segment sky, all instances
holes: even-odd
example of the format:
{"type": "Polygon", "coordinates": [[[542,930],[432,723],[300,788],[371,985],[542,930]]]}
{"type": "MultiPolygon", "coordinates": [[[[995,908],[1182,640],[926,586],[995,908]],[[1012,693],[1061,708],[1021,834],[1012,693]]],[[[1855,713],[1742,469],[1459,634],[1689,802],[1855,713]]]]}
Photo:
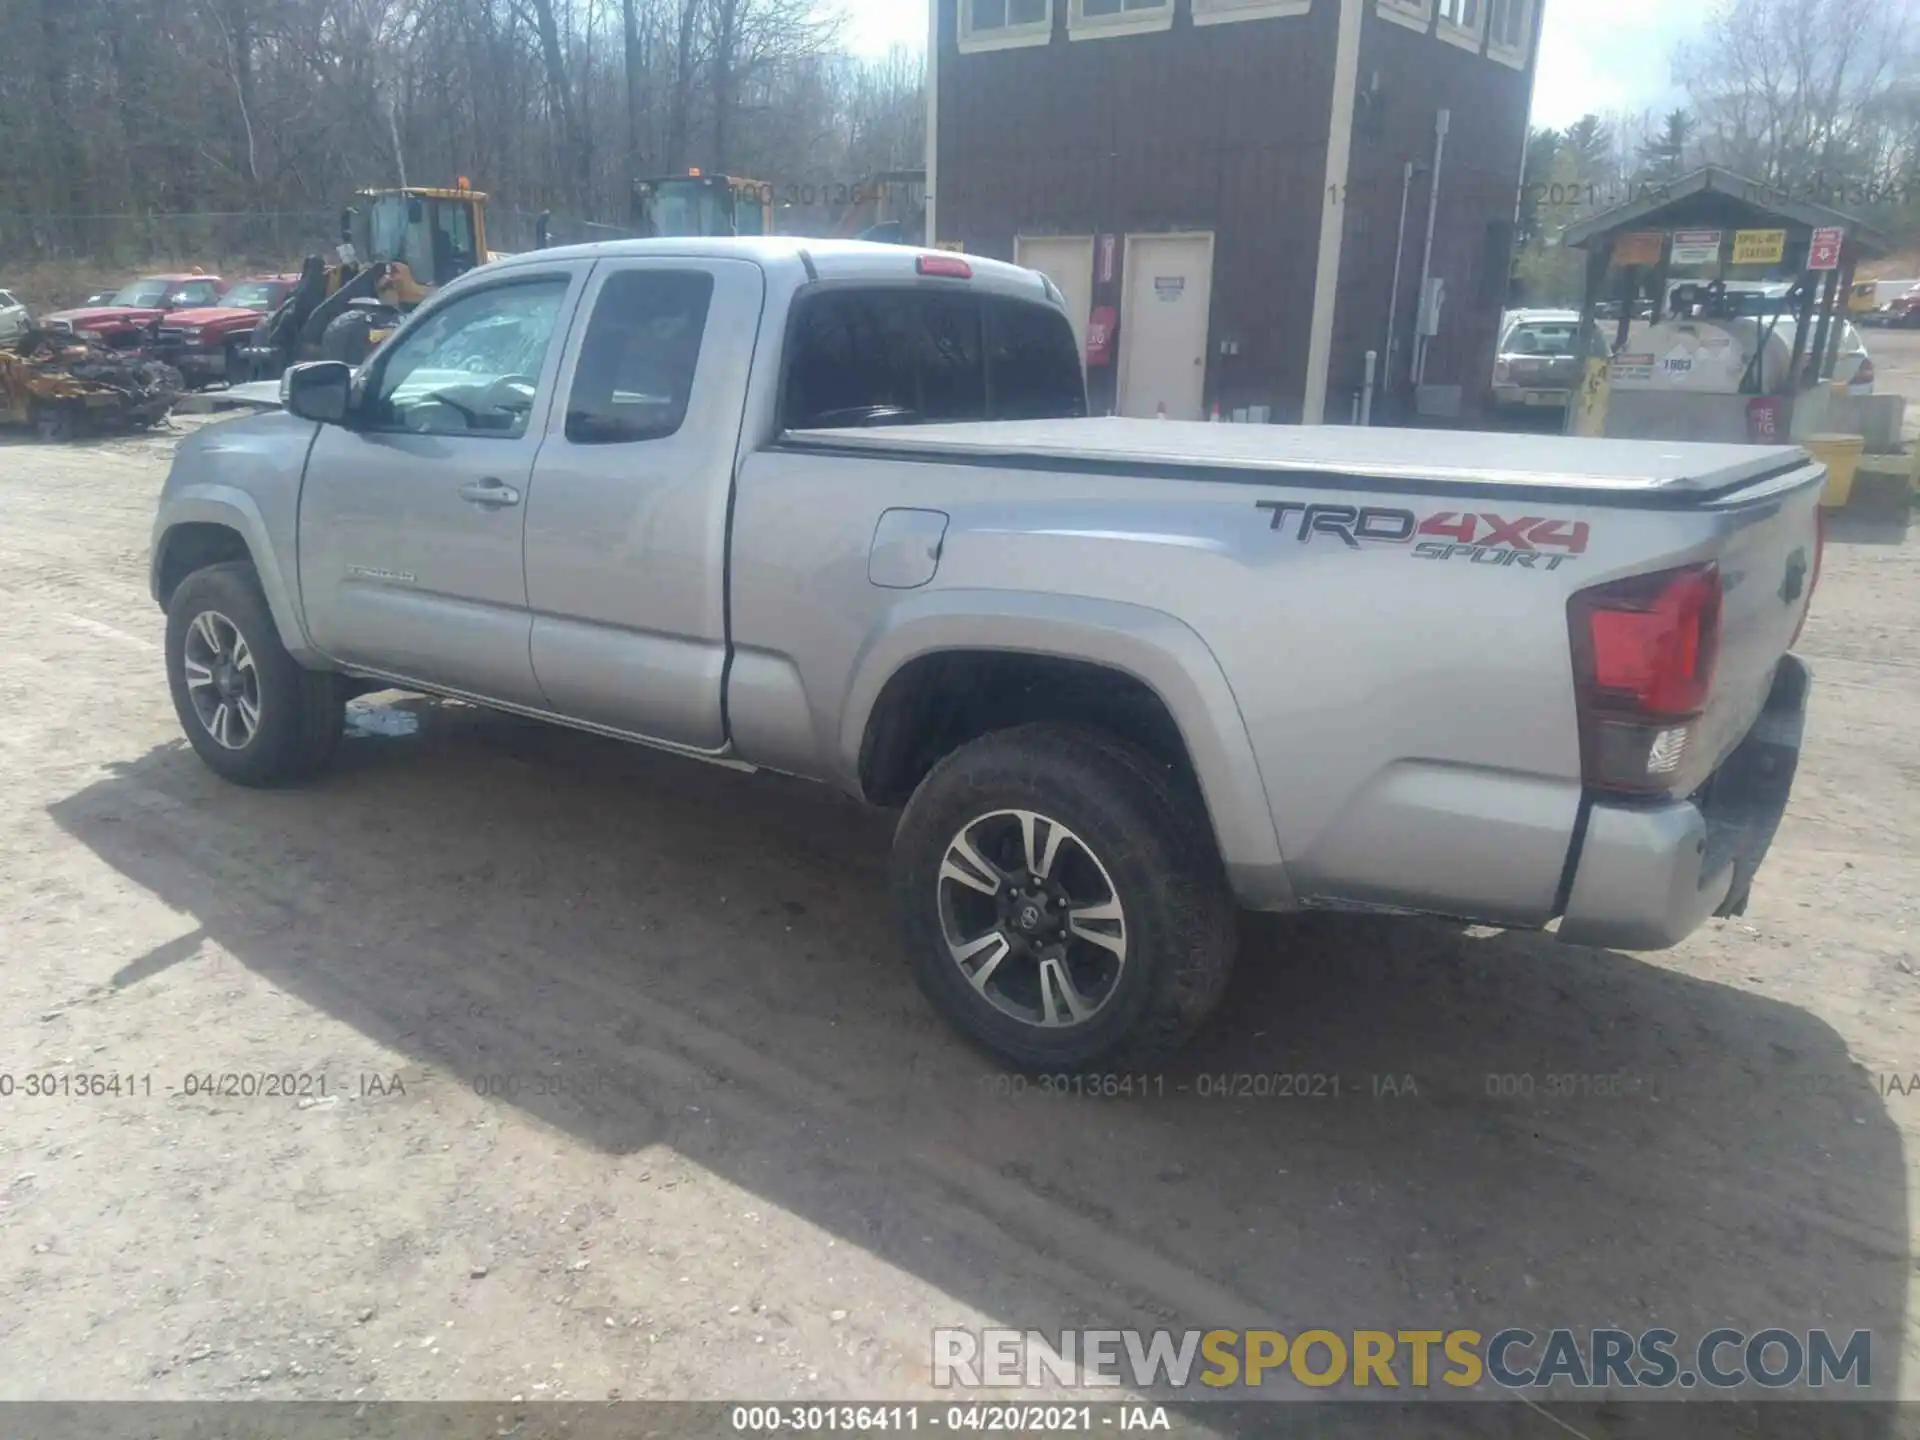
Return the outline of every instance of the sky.
{"type": "MultiPolygon", "coordinates": [[[[1700,0],[1547,0],[1533,124],[1561,128],[1588,112],[1668,110],[1683,98],[1672,83],[1669,58],[1674,43],[1698,32],[1709,7],[1700,0]]],[[[895,44],[923,48],[928,26],[925,0],[840,0],[848,17],[848,40],[857,53],[879,55],[895,44]]]]}

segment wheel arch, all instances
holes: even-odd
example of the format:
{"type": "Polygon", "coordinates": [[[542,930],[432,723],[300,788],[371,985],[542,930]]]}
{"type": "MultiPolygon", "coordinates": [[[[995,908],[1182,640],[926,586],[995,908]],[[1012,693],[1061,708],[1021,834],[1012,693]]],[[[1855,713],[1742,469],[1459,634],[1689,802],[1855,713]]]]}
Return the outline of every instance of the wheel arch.
{"type": "Polygon", "coordinates": [[[979,734],[1037,720],[1056,719],[1096,725],[1184,770],[1196,784],[1234,890],[1244,904],[1260,909],[1291,909],[1294,904],[1257,760],[1236,700],[1216,658],[1195,631],[1170,614],[1126,603],[1028,592],[939,591],[913,596],[892,611],[857,659],[842,712],[837,763],[853,789],[876,804],[900,803],[936,761],[979,734]],[[929,723],[940,727],[932,741],[926,738],[929,723]]]}
{"type": "Polygon", "coordinates": [[[150,591],[157,605],[165,611],[175,589],[186,576],[207,565],[242,559],[253,564],[283,644],[296,661],[313,668],[324,668],[325,661],[312,646],[301,623],[297,595],[269,539],[267,525],[253,497],[235,487],[204,484],[168,498],[154,536],[150,564],[150,591]]]}

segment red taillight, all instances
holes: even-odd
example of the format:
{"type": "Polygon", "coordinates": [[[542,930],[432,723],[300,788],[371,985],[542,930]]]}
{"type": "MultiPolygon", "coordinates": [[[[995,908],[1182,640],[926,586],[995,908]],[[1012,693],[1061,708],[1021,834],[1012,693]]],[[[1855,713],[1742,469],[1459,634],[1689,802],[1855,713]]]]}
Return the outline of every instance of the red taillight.
{"type": "Polygon", "coordinates": [[[971,280],[973,274],[971,266],[966,260],[950,255],[924,255],[918,256],[918,273],[927,276],[939,276],[971,280]]]}
{"type": "Polygon", "coordinates": [[[1668,792],[1680,787],[1690,772],[1686,763],[1694,728],[1710,696],[1721,631],[1722,581],[1716,565],[1706,564],[1622,580],[1577,593],[1568,604],[1586,783],[1597,788],[1642,793],[1668,792]]]}

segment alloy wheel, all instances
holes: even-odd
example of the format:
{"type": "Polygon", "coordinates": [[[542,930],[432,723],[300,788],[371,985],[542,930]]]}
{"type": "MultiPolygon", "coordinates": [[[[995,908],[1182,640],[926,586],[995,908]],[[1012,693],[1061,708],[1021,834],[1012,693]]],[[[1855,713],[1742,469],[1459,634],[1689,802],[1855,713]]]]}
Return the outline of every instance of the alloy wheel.
{"type": "Polygon", "coordinates": [[[943,936],[953,960],[973,989],[1001,1012],[1025,1024],[1055,1029],[1087,1024],[1114,998],[1128,957],[1126,912],[1108,870],[1087,842],[1063,823],[1030,810],[1002,810],[981,816],[965,824],[949,844],[938,874],[938,907],[943,936]]]}
{"type": "Polygon", "coordinates": [[[262,710],[260,678],[251,649],[236,625],[225,615],[208,609],[197,614],[186,630],[183,653],[186,688],[195,713],[204,729],[219,745],[230,750],[243,750],[259,731],[262,710]]]}

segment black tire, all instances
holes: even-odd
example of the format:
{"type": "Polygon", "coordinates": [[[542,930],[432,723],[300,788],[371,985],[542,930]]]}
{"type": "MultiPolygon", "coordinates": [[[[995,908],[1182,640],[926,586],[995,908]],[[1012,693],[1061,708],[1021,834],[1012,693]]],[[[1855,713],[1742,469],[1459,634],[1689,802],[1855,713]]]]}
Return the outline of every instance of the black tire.
{"type": "MultiPolygon", "coordinates": [[[[913,794],[899,823],[892,854],[895,905],[916,979],[935,1008],[967,1039],[1017,1069],[1030,1072],[1132,1071],[1159,1063],[1177,1051],[1217,1007],[1230,976],[1236,949],[1236,912],[1203,808],[1187,783],[1143,751],[1094,729],[1048,722],[999,731],[965,745],[936,765],[913,794]],[[1110,979],[1103,971],[1111,948],[1059,936],[1054,962],[1017,930],[1024,884],[1001,884],[996,900],[941,877],[951,849],[963,834],[1003,878],[1018,871],[1021,822],[1004,819],[1008,812],[1030,812],[1066,833],[1056,865],[1078,865],[1092,896],[1109,886],[1125,918],[1116,922],[1126,951],[1110,979]],[[1013,942],[989,985],[1002,992],[996,1000],[969,978],[950,946],[949,931],[963,929],[961,907],[985,917],[987,905],[1009,918],[998,929],[1013,942]],[[1049,964],[1093,968],[1072,971],[1070,987],[1081,1000],[1099,1002],[1072,1023],[1042,1024],[1041,1005],[1058,1018],[1064,1008],[1040,993],[1049,964]],[[1014,832],[992,856],[987,845],[1011,823],[1014,832]]],[[[1052,900],[1053,908],[1084,903],[1072,897],[1052,900]]]]}
{"type": "MultiPolygon", "coordinates": [[[[337,750],[344,728],[345,686],[341,676],[302,668],[284,648],[252,563],[242,561],[217,564],[191,573],[175,590],[168,603],[166,670],[176,713],[191,744],[211,770],[233,783],[266,787],[306,779],[324,768],[337,750]],[[231,717],[221,726],[238,745],[222,744],[201,714],[188,684],[189,638],[202,614],[213,616],[213,627],[224,635],[223,621],[243,641],[250,659],[250,686],[257,722],[243,738],[231,717]]],[[[197,635],[191,643],[204,655],[204,640],[197,635]]]]}
{"type": "Polygon", "coordinates": [[[248,343],[244,338],[229,341],[225,349],[225,361],[224,378],[229,387],[248,383],[252,378],[250,361],[241,353],[248,343]]]}
{"type": "Polygon", "coordinates": [[[320,358],[357,366],[365,360],[374,348],[370,338],[371,332],[385,321],[380,314],[362,307],[349,309],[332,320],[322,332],[319,345],[320,358]]]}

